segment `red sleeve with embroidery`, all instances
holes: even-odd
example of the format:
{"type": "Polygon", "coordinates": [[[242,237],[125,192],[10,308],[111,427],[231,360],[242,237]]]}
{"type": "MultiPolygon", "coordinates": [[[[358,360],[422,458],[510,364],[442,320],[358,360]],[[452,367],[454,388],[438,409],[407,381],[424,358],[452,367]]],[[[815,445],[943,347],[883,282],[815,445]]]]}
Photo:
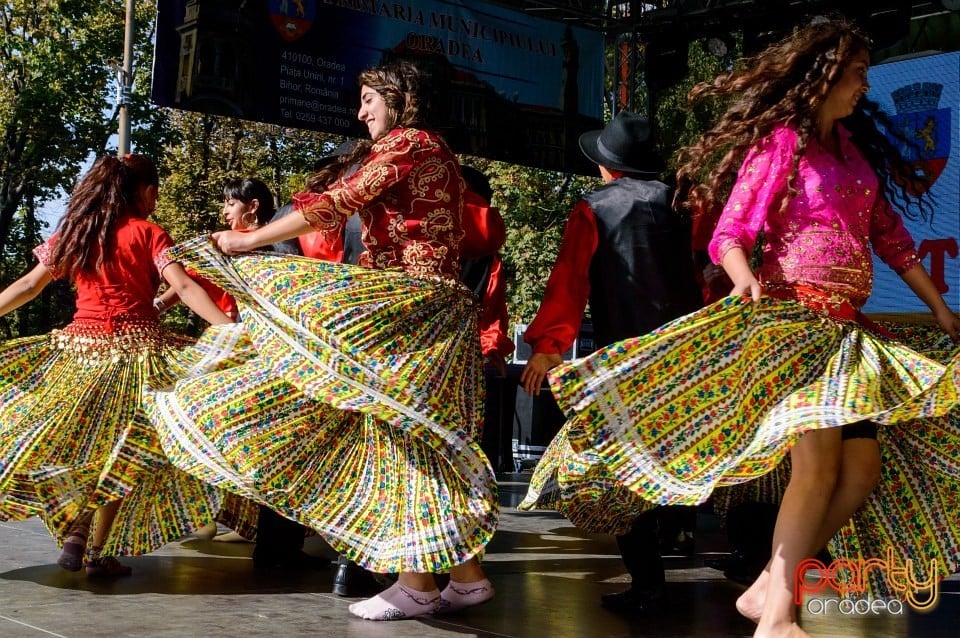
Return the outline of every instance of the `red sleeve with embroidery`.
{"type": "Polygon", "coordinates": [[[305,220],[332,243],[340,236],[349,217],[377,201],[386,190],[405,179],[413,167],[414,159],[414,149],[419,146],[418,139],[401,134],[403,129],[395,129],[373,145],[370,153],[357,171],[335,183],[331,188],[322,193],[302,192],[293,196],[294,209],[302,214],[305,220]]]}
{"type": "Polygon", "coordinates": [[[535,318],[528,328],[524,338],[531,346],[534,353],[561,354],[571,347],[577,337],[590,292],[589,267],[598,244],[598,235],[594,213],[587,203],[581,199],[576,205],[568,218],[558,256],[550,275],[542,302],[535,318]]]}
{"type": "Polygon", "coordinates": [[[154,264],[157,270],[162,273],[163,269],[168,265],[176,260],[172,258],[168,252],[164,251],[154,257],[154,264]]]}
{"type": "Polygon", "coordinates": [[[55,233],[42,244],[33,249],[33,254],[38,260],[50,273],[53,278],[58,279],[63,275],[54,270],[50,262],[50,254],[57,236],[55,233]]]}
{"type": "Polygon", "coordinates": [[[163,269],[173,261],[166,250],[174,245],[174,244],[168,233],[156,226],[157,232],[151,233],[148,239],[150,243],[150,253],[152,256],[154,264],[158,272],[162,274],[163,269]]]}

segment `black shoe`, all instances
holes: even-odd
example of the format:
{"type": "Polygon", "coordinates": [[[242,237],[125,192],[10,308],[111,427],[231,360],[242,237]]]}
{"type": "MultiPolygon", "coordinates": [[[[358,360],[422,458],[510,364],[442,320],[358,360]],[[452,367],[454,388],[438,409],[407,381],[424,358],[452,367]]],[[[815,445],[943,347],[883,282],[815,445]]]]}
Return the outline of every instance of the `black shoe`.
{"type": "Polygon", "coordinates": [[[727,556],[712,558],[704,560],[705,566],[722,571],[726,578],[736,583],[749,587],[759,576],[766,564],[763,559],[748,560],[737,550],[727,556]]]}
{"type": "Polygon", "coordinates": [[[722,571],[726,570],[735,565],[743,562],[744,558],[738,550],[735,550],[726,555],[715,556],[710,558],[705,558],[703,562],[706,567],[722,571]]]}
{"type": "Polygon", "coordinates": [[[265,569],[274,568],[300,570],[324,570],[329,568],[331,561],[326,557],[310,555],[300,550],[279,552],[257,551],[261,547],[256,547],[252,556],[254,567],[258,569],[265,569]]]}
{"type": "Polygon", "coordinates": [[[373,595],[385,589],[385,585],[378,580],[375,575],[341,555],[337,560],[337,569],[333,582],[333,593],[339,596],[350,597],[373,595]]]}
{"type": "Polygon", "coordinates": [[[621,592],[601,596],[601,606],[614,612],[632,614],[646,613],[663,605],[666,591],[662,588],[644,589],[632,587],[621,592]]]}

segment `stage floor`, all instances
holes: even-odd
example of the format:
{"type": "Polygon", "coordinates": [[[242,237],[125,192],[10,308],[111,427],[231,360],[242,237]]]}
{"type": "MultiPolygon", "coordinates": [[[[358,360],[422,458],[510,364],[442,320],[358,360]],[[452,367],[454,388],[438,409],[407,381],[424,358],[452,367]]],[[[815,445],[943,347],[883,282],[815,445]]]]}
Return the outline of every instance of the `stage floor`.
{"type": "MultiPolygon", "coordinates": [[[[668,597],[661,607],[644,616],[617,615],[599,607],[599,596],[624,589],[627,580],[613,537],[582,533],[554,512],[524,513],[513,508],[526,490],[525,475],[502,476],[503,523],[484,557],[484,566],[498,593],[493,601],[459,615],[435,619],[377,623],[354,618],[346,608],[353,601],[331,594],[333,570],[302,573],[279,570],[254,570],[250,557],[252,545],[188,539],[168,545],[154,554],[124,560],[135,569],[131,577],[108,582],[91,582],[81,575],[65,572],[56,565],[56,547],[38,519],[0,525],[0,637],[88,636],[185,637],[269,636],[273,638],[300,636],[420,638],[466,636],[511,636],[537,638],[649,636],[750,637],[753,625],[735,612],[734,601],[743,589],[703,564],[703,559],[727,551],[713,515],[700,514],[695,556],[667,558],[668,597]]],[[[802,625],[816,637],[955,636],[960,612],[960,579],[946,580],[937,610],[927,614],[882,615],[860,620],[834,612],[825,618],[804,614],[802,625]]],[[[306,551],[326,555],[330,550],[317,538],[308,538],[306,551]]]]}

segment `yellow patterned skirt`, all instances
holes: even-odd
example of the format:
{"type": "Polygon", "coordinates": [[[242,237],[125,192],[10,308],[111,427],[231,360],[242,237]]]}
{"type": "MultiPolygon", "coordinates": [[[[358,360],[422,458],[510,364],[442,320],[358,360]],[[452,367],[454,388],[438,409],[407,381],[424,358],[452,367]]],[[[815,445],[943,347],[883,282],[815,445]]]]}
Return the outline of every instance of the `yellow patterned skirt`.
{"type": "Polygon", "coordinates": [[[654,505],[703,503],[717,488],[741,485],[777,470],[790,448],[805,432],[869,420],[878,423],[883,468],[881,482],[830,545],[835,556],[882,558],[891,547],[900,559],[927,566],[935,559],[943,576],[960,570],[960,431],[957,404],[957,361],[945,366],[852,321],[839,320],[814,311],[795,301],[765,297],[757,304],[731,297],[674,321],[649,334],[609,345],[583,360],[561,366],[549,375],[553,392],[569,419],[537,468],[522,509],[552,507],[596,531],[619,533],[637,514],[654,505]]]}
{"type": "Polygon", "coordinates": [[[60,544],[76,522],[92,515],[98,507],[117,499],[124,499],[103,551],[109,555],[134,555],[149,552],[180,538],[211,520],[220,507],[221,493],[169,464],[142,406],[143,390],[153,380],[168,380],[201,364],[180,351],[192,342],[165,334],[155,321],[143,320],[111,324],[78,321],[47,335],[17,339],[0,344],[0,520],[21,520],[38,514],[60,544]]]}
{"type": "Polygon", "coordinates": [[[172,388],[152,396],[150,418],[161,433],[164,450],[175,465],[210,484],[269,507],[316,530],[340,553],[374,571],[442,572],[480,553],[494,533],[499,517],[494,471],[477,443],[483,411],[482,361],[476,322],[477,310],[473,296],[460,285],[414,277],[401,271],[373,270],[303,258],[255,253],[227,258],[200,239],[172,248],[175,258],[230,292],[238,300],[242,323],[258,355],[240,365],[178,381],[172,388]]]}
{"type": "Polygon", "coordinates": [[[222,506],[216,518],[217,523],[221,523],[248,541],[256,541],[260,506],[255,502],[238,496],[232,493],[227,493],[222,506]]]}
{"type": "MultiPolygon", "coordinates": [[[[724,525],[727,512],[737,505],[746,502],[779,505],[790,478],[790,459],[788,455],[775,469],[753,480],[728,486],[720,487],[714,491],[710,499],[712,509],[724,525]]],[[[889,336],[919,353],[945,365],[951,360],[957,348],[948,335],[935,325],[923,325],[903,322],[883,321],[875,324],[889,336]]]]}

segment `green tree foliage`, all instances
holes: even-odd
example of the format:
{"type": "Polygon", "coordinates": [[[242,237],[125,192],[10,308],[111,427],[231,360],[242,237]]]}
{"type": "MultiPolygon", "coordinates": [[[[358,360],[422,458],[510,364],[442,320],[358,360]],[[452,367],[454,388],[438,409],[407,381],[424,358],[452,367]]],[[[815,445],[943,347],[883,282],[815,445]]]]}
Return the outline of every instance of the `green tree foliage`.
{"type": "Polygon", "coordinates": [[[690,42],[688,49],[689,72],[680,82],[656,93],[653,106],[658,127],[660,149],[672,167],[676,153],[682,147],[690,144],[713,124],[719,116],[724,105],[715,103],[699,106],[695,109],[688,108],[687,99],[688,91],[697,83],[711,80],[721,73],[732,68],[734,51],[722,58],[711,55],[706,51],[702,39],[690,42]]]}
{"type": "MultiPolygon", "coordinates": [[[[110,112],[112,71],[111,62],[122,58],[124,30],[124,0],[11,0],[0,6],[0,132],[4,151],[0,156],[0,253],[8,242],[14,217],[27,198],[38,205],[71,188],[83,164],[91,154],[103,152],[112,132],[116,130],[116,116],[110,112]]],[[[142,39],[140,50],[149,49],[149,41],[142,39]]],[[[152,11],[152,3],[140,3],[145,11],[152,11]]]]}

